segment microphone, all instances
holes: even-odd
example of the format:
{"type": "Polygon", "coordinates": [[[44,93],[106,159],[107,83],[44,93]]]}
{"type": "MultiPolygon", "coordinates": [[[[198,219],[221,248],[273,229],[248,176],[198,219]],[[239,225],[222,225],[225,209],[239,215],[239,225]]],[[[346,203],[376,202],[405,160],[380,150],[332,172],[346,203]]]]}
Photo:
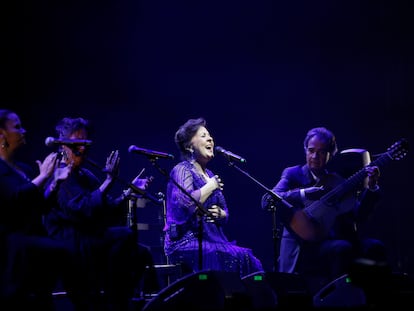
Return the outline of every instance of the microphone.
{"type": "Polygon", "coordinates": [[[216,146],[214,149],[216,152],[221,154],[225,156],[228,160],[232,161],[235,160],[239,162],[244,163],[246,162],[246,160],[240,156],[235,154],[231,152],[226,150],[223,148],[219,146],[216,146]]]}
{"type": "Polygon", "coordinates": [[[174,156],[171,154],[166,153],[152,150],[141,148],[138,147],[134,145],[132,145],[128,148],[128,152],[132,153],[141,154],[150,157],[155,158],[159,158],[174,159],[174,156]]]}
{"type": "Polygon", "coordinates": [[[48,146],[59,145],[78,146],[88,146],[92,144],[92,142],[91,140],[71,139],[60,139],[51,137],[47,137],[45,141],[45,145],[48,146]]]}

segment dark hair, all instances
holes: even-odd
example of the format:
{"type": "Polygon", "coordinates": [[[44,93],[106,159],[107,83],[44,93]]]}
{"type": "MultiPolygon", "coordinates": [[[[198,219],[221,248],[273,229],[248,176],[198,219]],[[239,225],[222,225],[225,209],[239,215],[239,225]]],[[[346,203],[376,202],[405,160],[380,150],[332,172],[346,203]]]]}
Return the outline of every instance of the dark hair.
{"type": "Polygon", "coordinates": [[[89,121],[85,119],[80,117],[78,118],[68,118],[66,117],[59,121],[55,128],[60,139],[61,138],[68,138],[75,132],[79,130],[86,130],[88,137],[91,133],[92,129],[91,130],[91,125],[89,121]]]}
{"type": "Polygon", "coordinates": [[[304,140],[304,147],[306,151],[308,144],[308,143],[311,138],[315,136],[316,136],[327,144],[328,148],[328,152],[333,156],[337,153],[338,150],[335,135],[331,131],[324,127],[317,127],[309,130],[304,140]]]}
{"type": "Polygon", "coordinates": [[[8,121],[11,114],[14,114],[14,112],[10,110],[6,109],[0,109],[0,128],[3,128],[4,130],[6,122],[8,121]]]}
{"type": "Polygon", "coordinates": [[[192,154],[190,149],[191,145],[191,140],[201,126],[206,126],[206,120],[202,117],[194,119],[190,119],[183,124],[179,128],[175,134],[175,142],[180,152],[183,159],[190,159],[192,154]]]}

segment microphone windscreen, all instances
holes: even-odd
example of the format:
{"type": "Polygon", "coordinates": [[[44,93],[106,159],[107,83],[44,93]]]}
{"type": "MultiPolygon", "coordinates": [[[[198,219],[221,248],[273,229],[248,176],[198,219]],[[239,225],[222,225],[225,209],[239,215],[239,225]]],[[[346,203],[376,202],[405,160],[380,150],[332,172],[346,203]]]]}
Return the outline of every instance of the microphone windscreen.
{"type": "Polygon", "coordinates": [[[52,146],[54,141],[54,138],[52,137],[47,137],[45,140],[45,145],[48,146],[52,146]]]}

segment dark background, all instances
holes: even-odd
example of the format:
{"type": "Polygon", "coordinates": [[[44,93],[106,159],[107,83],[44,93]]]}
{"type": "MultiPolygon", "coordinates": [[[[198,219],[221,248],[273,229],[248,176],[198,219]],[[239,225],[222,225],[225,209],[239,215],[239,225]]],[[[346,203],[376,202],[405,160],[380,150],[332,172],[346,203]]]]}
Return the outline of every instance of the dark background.
{"type": "MultiPolygon", "coordinates": [[[[89,118],[95,125],[91,159],[103,166],[107,155],[115,148],[121,151],[121,180],[131,181],[143,167],[155,178],[150,192],[165,192],[166,179],[145,156],[127,153],[131,144],[176,155],[174,160],[159,159],[156,163],[168,172],[179,159],[173,134],[188,118],[205,117],[216,144],[243,156],[248,162],[239,166],[267,187],[272,188],[284,167],[304,162],[303,140],[308,128],[325,125],[336,134],[340,149],[365,148],[374,156],[384,151],[403,136],[413,143],[412,112],[408,109],[413,99],[413,11],[408,7],[409,1],[197,1],[108,0],[92,1],[24,1],[17,4],[2,3],[2,16],[1,106],[15,110],[20,116],[27,133],[28,144],[21,156],[30,161],[43,158],[54,149],[44,145],[45,137],[55,136],[54,125],[64,116],[89,118]]],[[[400,161],[393,161],[381,170],[381,186],[385,194],[377,212],[363,229],[369,235],[384,240],[389,251],[390,261],[395,271],[414,274],[413,184],[411,180],[414,161],[411,153],[400,161]]],[[[264,190],[252,180],[229,165],[223,157],[217,156],[210,166],[225,182],[224,190],[231,214],[226,233],[240,245],[251,247],[269,271],[273,266],[272,220],[270,213],[260,209],[260,200],[264,190]]],[[[115,188],[126,188],[122,181],[115,188]]]]}

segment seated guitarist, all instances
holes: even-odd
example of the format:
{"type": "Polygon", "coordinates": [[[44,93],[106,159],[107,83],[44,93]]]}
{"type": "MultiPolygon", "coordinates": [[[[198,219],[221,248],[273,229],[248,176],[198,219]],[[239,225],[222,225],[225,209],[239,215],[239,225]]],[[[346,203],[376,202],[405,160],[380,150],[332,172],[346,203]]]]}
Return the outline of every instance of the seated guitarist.
{"type": "MultiPolygon", "coordinates": [[[[287,225],[293,218],[282,216],[281,222],[285,224],[280,242],[278,262],[278,272],[299,273],[305,276],[323,276],[329,282],[346,273],[355,259],[360,258],[366,258],[382,262],[386,262],[386,254],[384,245],[379,241],[374,239],[362,238],[358,234],[356,225],[370,214],[374,208],[379,198],[379,187],[377,183],[380,173],[378,166],[365,166],[367,178],[355,189],[327,208],[323,213],[332,214],[332,226],[322,235],[302,234],[305,239],[294,233],[303,231],[308,233],[306,226],[312,221],[311,217],[304,217],[303,221],[299,220],[293,229],[287,225]],[[345,202],[349,207],[336,207],[345,202]],[[336,211],[342,209],[341,213],[336,211]]],[[[279,180],[272,191],[291,204],[291,210],[300,210],[319,199],[345,179],[335,172],[328,171],[327,164],[337,151],[337,145],[334,133],[323,127],[317,127],[308,131],[304,141],[304,149],[306,157],[306,164],[289,167],[284,169],[279,180]]],[[[262,198],[262,208],[266,209],[279,208],[272,195],[266,193],[262,198]]]]}

